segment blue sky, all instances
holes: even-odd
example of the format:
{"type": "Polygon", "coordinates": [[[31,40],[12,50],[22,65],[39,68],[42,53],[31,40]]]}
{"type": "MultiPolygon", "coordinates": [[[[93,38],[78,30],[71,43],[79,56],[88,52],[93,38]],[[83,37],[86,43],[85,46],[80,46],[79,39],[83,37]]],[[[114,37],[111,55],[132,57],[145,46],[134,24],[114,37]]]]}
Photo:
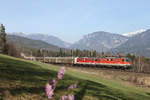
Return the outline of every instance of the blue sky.
{"type": "Polygon", "coordinates": [[[150,28],[150,0],[0,0],[0,23],[3,23],[6,27],[6,31],[9,32],[16,32],[39,33],[48,34],[52,35],[57,36],[66,41],[73,42],[79,40],[83,35],[97,31],[104,31],[116,33],[120,33],[118,34],[135,31],[141,29],[146,29],[150,28]]]}

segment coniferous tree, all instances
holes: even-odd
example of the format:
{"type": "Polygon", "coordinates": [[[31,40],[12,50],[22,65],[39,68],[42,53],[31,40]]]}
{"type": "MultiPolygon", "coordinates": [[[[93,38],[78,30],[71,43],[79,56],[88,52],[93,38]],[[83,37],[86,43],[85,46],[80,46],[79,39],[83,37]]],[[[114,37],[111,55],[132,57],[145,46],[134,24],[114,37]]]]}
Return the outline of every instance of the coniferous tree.
{"type": "Polygon", "coordinates": [[[80,56],[80,50],[78,49],[76,49],[76,55],[75,53],[76,57],[80,56]]]}
{"type": "Polygon", "coordinates": [[[73,57],[74,56],[73,52],[74,52],[72,48],[71,51],[71,56],[73,57]]]}
{"type": "Polygon", "coordinates": [[[8,54],[8,50],[7,46],[6,35],[5,28],[3,24],[1,24],[0,29],[0,38],[2,45],[2,53],[7,54],[8,54]]]}
{"type": "Polygon", "coordinates": [[[37,57],[41,57],[42,55],[40,49],[37,51],[37,57]]]}
{"type": "Polygon", "coordinates": [[[93,57],[97,57],[97,53],[95,49],[93,52],[93,56],[92,54],[93,57]]]}
{"type": "Polygon", "coordinates": [[[61,48],[60,47],[59,54],[60,58],[63,54],[63,52],[61,48]]]}

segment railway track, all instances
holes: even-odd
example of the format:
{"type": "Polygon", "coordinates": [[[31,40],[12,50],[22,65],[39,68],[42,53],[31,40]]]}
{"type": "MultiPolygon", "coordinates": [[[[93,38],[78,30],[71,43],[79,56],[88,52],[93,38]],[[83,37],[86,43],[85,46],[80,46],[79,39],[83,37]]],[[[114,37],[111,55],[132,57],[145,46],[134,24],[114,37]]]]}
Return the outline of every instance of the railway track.
{"type": "MultiPolygon", "coordinates": [[[[116,71],[119,72],[117,71],[122,72],[134,72],[133,69],[126,69],[122,68],[110,67],[103,66],[99,66],[87,65],[89,66],[85,65],[79,65],[65,64],[54,64],[52,65],[63,66],[74,68],[78,68],[82,69],[87,68],[85,69],[89,68],[88,69],[98,70],[111,71],[116,71]]],[[[48,64],[48,63],[47,62],[47,64],[48,64]]]]}

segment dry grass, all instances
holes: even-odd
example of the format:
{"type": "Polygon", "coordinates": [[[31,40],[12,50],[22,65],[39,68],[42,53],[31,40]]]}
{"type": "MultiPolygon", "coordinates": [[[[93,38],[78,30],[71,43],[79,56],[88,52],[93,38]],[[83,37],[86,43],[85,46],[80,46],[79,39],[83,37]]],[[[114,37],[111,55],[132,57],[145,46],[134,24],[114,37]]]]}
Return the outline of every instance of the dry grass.
{"type": "Polygon", "coordinates": [[[109,70],[97,68],[89,68],[83,67],[85,68],[81,67],[72,67],[70,68],[76,71],[78,71],[92,75],[100,77],[107,79],[115,80],[117,81],[121,81],[125,84],[128,84],[133,85],[137,87],[148,88],[150,88],[150,74],[138,73],[130,72],[126,72],[122,70],[122,71],[109,70]]]}

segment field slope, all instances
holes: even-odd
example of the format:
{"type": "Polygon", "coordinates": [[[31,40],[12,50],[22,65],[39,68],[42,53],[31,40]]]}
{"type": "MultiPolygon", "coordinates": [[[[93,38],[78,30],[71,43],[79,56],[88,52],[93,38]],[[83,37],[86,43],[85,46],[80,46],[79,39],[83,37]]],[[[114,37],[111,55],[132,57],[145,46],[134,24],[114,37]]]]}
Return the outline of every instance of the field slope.
{"type": "MultiPolygon", "coordinates": [[[[11,57],[3,55],[0,55],[0,100],[48,100],[45,94],[45,88],[44,88],[46,83],[49,82],[49,79],[57,77],[57,73],[60,68],[61,67],[57,66],[45,64],[38,62],[28,61],[21,59],[11,57]]],[[[78,84],[78,88],[73,91],[73,93],[75,96],[76,100],[150,100],[150,92],[146,92],[145,90],[136,88],[132,86],[123,85],[119,83],[112,80],[107,80],[96,76],[92,76],[89,74],[83,73],[78,71],[71,68],[67,68],[67,72],[66,72],[63,80],[59,82],[57,86],[55,95],[55,99],[58,100],[59,97],[64,94],[68,86],[73,83],[77,83],[78,84]]]]}

